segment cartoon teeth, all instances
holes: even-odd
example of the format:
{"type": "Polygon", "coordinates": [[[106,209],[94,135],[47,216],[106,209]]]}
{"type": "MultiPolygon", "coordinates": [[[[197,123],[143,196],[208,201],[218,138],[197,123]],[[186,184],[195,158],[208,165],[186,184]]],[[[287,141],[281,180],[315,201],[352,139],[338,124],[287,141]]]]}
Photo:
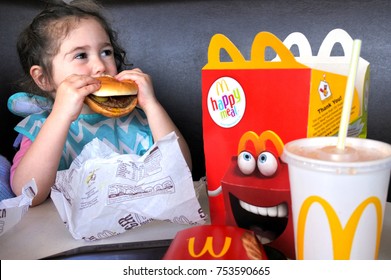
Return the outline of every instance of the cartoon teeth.
{"type": "MultiPolygon", "coordinates": [[[[286,203],[282,203],[276,206],[268,207],[263,207],[252,205],[243,201],[239,200],[240,206],[245,210],[254,214],[266,217],[287,218],[288,216],[288,207],[286,203]]],[[[276,235],[273,231],[264,230],[258,226],[252,226],[251,229],[255,232],[257,237],[262,244],[267,244],[271,242],[276,239],[276,235]]]]}
{"type": "Polygon", "coordinates": [[[245,210],[254,214],[260,215],[263,216],[275,217],[284,218],[288,216],[288,208],[287,204],[283,203],[280,204],[276,206],[268,207],[261,207],[252,205],[243,201],[239,201],[241,207],[245,210]]]}

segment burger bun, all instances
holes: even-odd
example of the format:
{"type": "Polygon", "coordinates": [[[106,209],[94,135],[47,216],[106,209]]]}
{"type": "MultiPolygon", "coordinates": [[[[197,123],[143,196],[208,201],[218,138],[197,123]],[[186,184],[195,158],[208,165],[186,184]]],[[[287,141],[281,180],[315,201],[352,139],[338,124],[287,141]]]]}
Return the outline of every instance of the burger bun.
{"type": "Polygon", "coordinates": [[[138,87],[136,83],[134,81],[130,80],[126,80],[120,81],[111,76],[106,75],[104,76],[99,77],[95,78],[97,79],[101,82],[101,86],[99,90],[91,94],[97,96],[103,97],[112,96],[136,95],[137,95],[138,91],[138,87]]]}

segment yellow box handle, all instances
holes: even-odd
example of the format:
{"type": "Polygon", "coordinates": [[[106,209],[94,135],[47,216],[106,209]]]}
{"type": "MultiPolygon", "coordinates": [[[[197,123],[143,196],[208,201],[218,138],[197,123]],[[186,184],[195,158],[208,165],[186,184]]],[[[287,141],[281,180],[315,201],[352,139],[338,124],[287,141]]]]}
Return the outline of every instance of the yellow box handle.
{"type": "Polygon", "coordinates": [[[296,61],[295,57],[290,51],[274,34],[267,32],[260,32],[254,38],[251,50],[251,56],[250,60],[246,60],[234,44],[223,34],[215,34],[211,39],[208,51],[208,62],[203,69],[267,69],[296,68],[308,68],[308,67],[296,61]],[[282,61],[265,61],[265,51],[267,47],[271,48],[278,54],[282,61]],[[226,62],[220,62],[220,53],[221,49],[225,49],[229,56],[231,57],[232,61],[226,62]]]}

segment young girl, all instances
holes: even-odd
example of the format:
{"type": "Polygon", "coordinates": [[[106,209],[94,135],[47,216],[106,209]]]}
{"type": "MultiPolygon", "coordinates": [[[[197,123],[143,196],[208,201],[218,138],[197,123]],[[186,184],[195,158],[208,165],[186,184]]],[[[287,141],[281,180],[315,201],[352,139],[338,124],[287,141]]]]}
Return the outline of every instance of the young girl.
{"type": "Polygon", "coordinates": [[[11,170],[11,185],[15,194],[19,196],[24,185],[34,177],[38,188],[38,193],[32,204],[37,205],[46,200],[55,181],[57,170],[68,169],[72,161],[81,151],[84,145],[97,137],[110,145],[119,152],[143,154],[153,143],[173,131],[177,134],[180,148],[187,163],[191,169],[191,156],[187,145],[181,134],[155,96],[150,77],[139,69],[118,71],[125,63],[125,52],[119,47],[114,33],[99,11],[99,7],[93,1],[75,1],[68,4],[58,4],[45,8],[22,33],[18,41],[18,52],[26,77],[25,84],[30,85],[27,90],[54,100],[50,111],[33,114],[24,119],[15,129],[23,136],[20,149],[15,156],[11,170]],[[84,102],[85,97],[100,88],[100,82],[95,78],[103,75],[110,75],[121,81],[127,79],[134,80],[138,86],[138,105],[141,109],[137,108],[127,116],[119,118],[108,118],[92,112],[84,102]]]}

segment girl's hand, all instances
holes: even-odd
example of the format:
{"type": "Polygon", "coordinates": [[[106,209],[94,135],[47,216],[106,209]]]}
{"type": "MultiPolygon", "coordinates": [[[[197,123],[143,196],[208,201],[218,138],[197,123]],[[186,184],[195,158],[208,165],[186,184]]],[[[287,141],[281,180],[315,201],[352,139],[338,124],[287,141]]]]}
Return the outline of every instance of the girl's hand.
{"type": "Polygon", "coordinates": [[[140,69],[136,68],[131,70],[125,70],[116,75],[115,78],[119,80],[124,80],[129,79],[134,81],[138,86],[138,96],[137,94],[138,101],[138,105],[146,112],[148,111],[148,107],[156,105],[157,101],[154,91],[151,79],[149,75],[144,73],[140,69]]]}
{"type": "Polygon", "coordinates": [[[100,83],[98,80],[88,76],[80,75],[71,75],[64,80],[58,87],[56,91],[52,114],[53,113],[57,114],[65,118],[68,118],[71,122],[77,119],[83,107],[85,97],[91,93],[97,91],[100,87],[100,83]]]}
{"type": "Polygon", "coordinates": [[[139,87],[138,96],[138,104],[145,113],[148,119],[148,122],[153,135],[154,141],[157,141],[170,133],[174,131],[178,137],[179,144],[183,155],[190,169],[192,168],[191,156],[190,151],[186,142],[178,128],[177,128],[166,111],[158,101],[154,92],[152,82],[150,77],[137,68],[132,70],[126,70],[116,75],[115,78],[121,80],[129,79],[135,81],[139,87]]]}

